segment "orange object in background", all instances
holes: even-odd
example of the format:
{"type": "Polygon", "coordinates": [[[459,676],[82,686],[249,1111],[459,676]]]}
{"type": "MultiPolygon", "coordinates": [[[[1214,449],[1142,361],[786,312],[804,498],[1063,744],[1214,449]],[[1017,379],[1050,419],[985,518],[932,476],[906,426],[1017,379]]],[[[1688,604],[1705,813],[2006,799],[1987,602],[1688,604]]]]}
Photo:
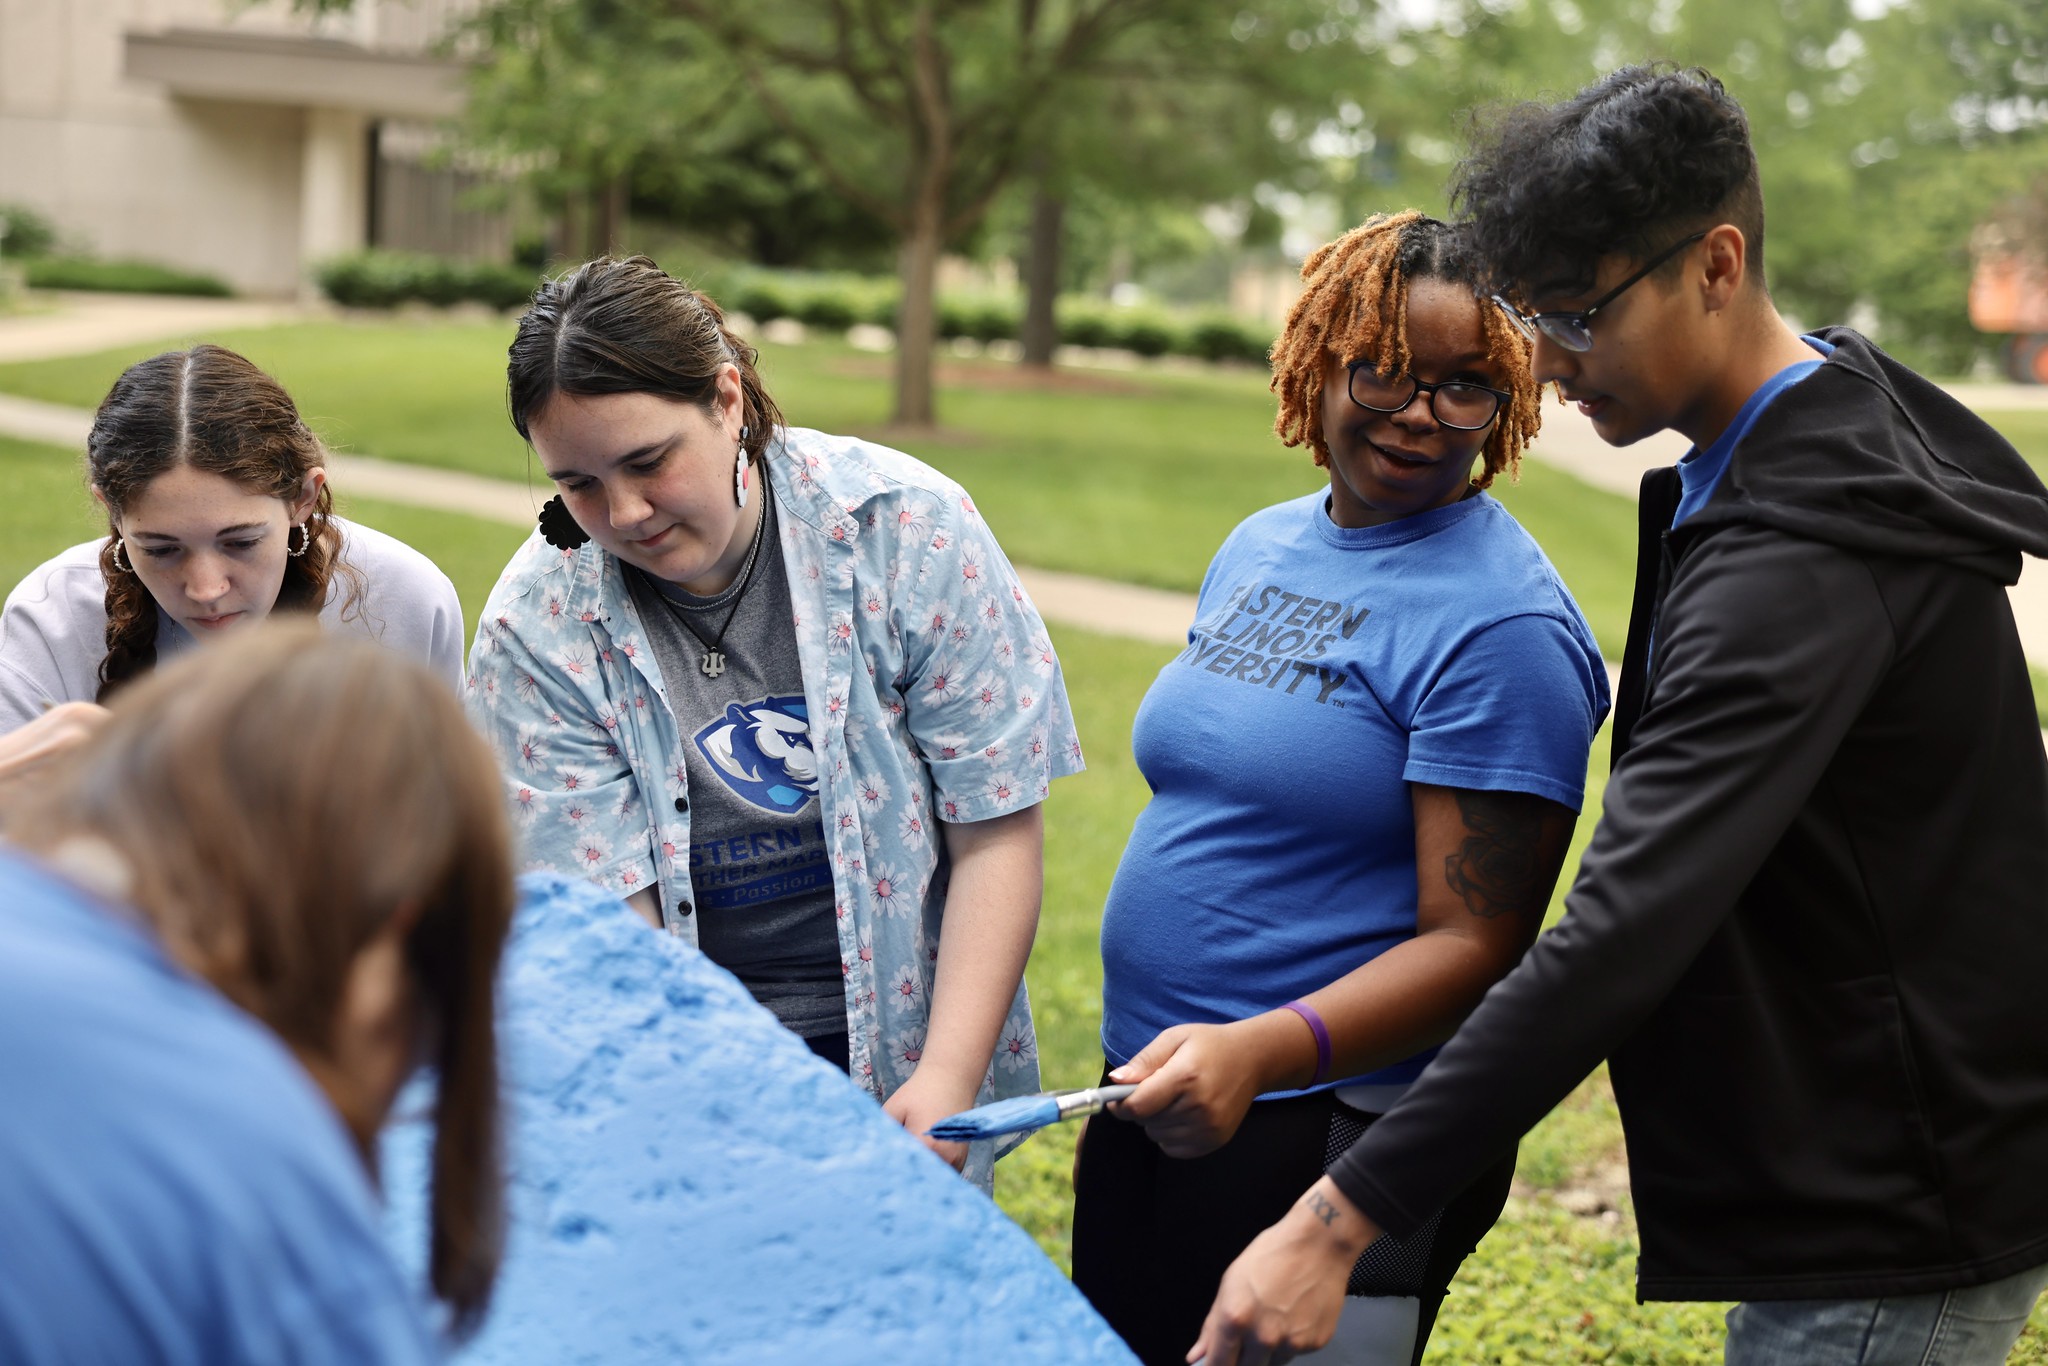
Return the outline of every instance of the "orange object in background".
{"type": "Polygon", "coordinates": [[[1968,298],[1970,321],[1981,332],[2014,334],[2005,354],[2005,367],[2008,377],[2019,383],[2048,383],[2048,266],[2030,254],[2009,250],[1979,249],[1968,298]]]}

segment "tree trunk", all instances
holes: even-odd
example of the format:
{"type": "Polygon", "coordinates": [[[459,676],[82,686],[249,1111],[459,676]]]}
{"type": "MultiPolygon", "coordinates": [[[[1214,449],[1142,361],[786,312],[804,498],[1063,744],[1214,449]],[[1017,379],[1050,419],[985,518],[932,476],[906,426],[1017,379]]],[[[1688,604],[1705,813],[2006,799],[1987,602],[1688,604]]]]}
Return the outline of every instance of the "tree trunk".
{"type": "Polygon", "coordinates": [[[921,3],[914,18],[911,82],[919,125],[912,140],[915,194],[900,251],[901,302],[897,320],[895,424],[925,428],[934,424],[934,346],[936,334],[936,276],[940,254],[946,239],[946,217],[953,158],[951,112],[948,101],[946,53],[936,38],[933,5],[921,3]]]}
{"type": "Polygon", "coordinates": [[[595,257],[617,254],[621,250],[625,233],[628,201],[628,183],[625,175],[619,175],[590,191],[590,203],[588,256],[595,257]]]}
{"type": "Polygon", "coordinates": [[[574,190],[564,195],[558,221],[558,237],[552,245],[554,252],[564,258],[585,259],[588,237],[588,207],[587,196],[582,190],[574,190]]]}
{"type": "Polygon", "coordinates": [[[1055,305],[1058,292],[1065,200],[1051,195],[1041,180],[1034,188],[1025,274],[1026,306],[1021,328],[1022,362],[1029,367],[1050,368],[1058,341],[1055,305]]]}
{"type": "Polygon", "coordinates": [[[894,424],[927,427],[935,421],[933,371],[936,328],[936,275],[942,240],[939,203],[932,195],[921,196],[910,231],[905,234],[899,257],[901,300],[897,317],[894,424]]]}

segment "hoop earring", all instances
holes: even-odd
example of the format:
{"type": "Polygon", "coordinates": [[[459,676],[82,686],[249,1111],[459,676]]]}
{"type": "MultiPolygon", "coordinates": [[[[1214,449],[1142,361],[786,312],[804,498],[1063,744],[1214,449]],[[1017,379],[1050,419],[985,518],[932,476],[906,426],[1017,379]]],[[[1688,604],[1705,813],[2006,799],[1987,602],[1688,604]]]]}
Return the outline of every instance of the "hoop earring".
{"type": "Polygon", "coordinates": [[[124,574],[133,575],[134,571],[125,554],[125,540],[117,535],[113,541],[110,558],[116,570],[124,574]]]}
{"type": "Polygon", "coordinates": [[[310,547],[311,535],[309,523],[294,524],[288,529],[287,538],[287,552],[289,557],[295,558],[304,556],[310,547]],[[293,529],[300,533],[299,543],[296,549],[291,548],[290,533],[293,529]]]}
{"type": "Polygon", "coordinates": [[[743,425],[736,454],[734,481],[736,502],[739,509],[744,509],[748,503],[750,480],[750,464],[745,446],[749,435],[749,428],[743,425]]]}

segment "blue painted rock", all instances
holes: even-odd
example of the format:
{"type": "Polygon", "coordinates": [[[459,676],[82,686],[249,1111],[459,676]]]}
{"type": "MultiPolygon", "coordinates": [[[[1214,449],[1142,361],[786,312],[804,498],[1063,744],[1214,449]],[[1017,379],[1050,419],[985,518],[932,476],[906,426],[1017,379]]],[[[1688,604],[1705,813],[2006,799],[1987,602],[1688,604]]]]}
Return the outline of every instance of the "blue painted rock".
{"type": "MultiPolygon", "coordinates": [[[[455,1356],[461,1366],[828,1361],[1132,1363],[1133,1357],[1032,1241],[989,1200],[933,1157],[840,1074],[780,1027],[729,974],[680,942],[651,931],[611,895],[581,881],[530,875],[505,959],[501,1008],[511,1176],[507,1256],[484,1329],[455,1356]]],[[[428,1127],[413,1120],[388,1129],[382,1151],[393,1245],[410,1266],[423,1265],[428,1127]]],[[[417,1090],[401,1101],[400,1114],[422,1114],[417,1090]]]]}

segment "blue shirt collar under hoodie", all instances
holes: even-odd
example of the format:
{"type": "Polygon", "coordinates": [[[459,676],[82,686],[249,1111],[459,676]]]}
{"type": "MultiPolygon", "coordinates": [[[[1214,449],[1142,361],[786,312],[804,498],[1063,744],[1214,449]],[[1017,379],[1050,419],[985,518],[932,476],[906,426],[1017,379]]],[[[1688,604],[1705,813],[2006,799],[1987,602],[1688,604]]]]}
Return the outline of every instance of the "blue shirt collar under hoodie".
{"type": "Polygon", "coordinates": [[[1761,415],[1782,392],[1816,372],[1835,348],[1831,344],[1808,334],[1801,339],[1820,354],[1817,358],[1793,363],[1777,372],[1752,394],[1723,433],[1705,451],[1695,447],[1677,463],[1684,492],[1672,522],[1675,528],[1706,505],[1726,472],[1735,448],[1761,415]]]}

